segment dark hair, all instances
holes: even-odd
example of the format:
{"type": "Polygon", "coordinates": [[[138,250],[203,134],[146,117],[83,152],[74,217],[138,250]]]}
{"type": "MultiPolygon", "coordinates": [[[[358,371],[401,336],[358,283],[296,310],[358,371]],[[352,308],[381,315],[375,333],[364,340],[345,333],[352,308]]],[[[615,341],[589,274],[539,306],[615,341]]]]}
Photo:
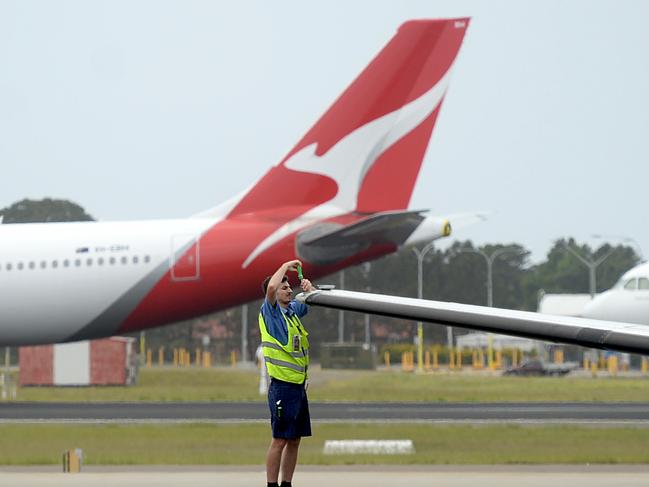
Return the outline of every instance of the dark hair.
{"type": "MultiPolygon", "coordinates": [[[[271,279],[272,276],[269,276],[265,278],[262,283],[262,287],[263,295],[266,296],[268,284],[271,279]]],[[[288,277],[286,276],[284,276],[281,282],[288,282],[288,277]]]]}

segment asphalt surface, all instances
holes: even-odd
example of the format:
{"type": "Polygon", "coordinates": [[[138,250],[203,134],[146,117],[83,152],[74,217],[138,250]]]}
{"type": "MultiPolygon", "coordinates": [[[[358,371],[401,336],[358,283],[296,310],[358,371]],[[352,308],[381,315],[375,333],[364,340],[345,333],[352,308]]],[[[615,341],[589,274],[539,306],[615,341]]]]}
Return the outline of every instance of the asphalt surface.
{"type": "MultiPolygon", "coordinates": [[[[310,403],[311,418],[315,422],[402,422],[479,423],[483,422],[542,423],[626,423],[649,426],[649,403],[310,403]]],[[[200,402],[168,403],[76,403],[8,402],[0,404],[0,423],[25,422],[159,422],[163,423],[184,422],[244,422],[267,421],[269,416],[267,405],[261,402],[214,403],[200,402]]]]}

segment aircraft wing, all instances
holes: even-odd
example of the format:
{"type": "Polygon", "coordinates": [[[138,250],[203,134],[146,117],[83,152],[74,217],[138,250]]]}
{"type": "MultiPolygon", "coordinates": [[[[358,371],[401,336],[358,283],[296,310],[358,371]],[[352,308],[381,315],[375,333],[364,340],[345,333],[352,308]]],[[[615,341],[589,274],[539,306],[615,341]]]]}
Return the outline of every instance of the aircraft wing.
{"type": "Polygon", "coordinates": [[[578,345],[586,347],[649,355],[649,327],[641,325],[562,316],[546,315],[538,313],[504,309],[376,294],[337,290],[317,290],[310,293],[301,293],[296,298],[300,301],[309,305],[367,313],[450,326],[456,326],[483,331],[549,341],[578,345]]]}

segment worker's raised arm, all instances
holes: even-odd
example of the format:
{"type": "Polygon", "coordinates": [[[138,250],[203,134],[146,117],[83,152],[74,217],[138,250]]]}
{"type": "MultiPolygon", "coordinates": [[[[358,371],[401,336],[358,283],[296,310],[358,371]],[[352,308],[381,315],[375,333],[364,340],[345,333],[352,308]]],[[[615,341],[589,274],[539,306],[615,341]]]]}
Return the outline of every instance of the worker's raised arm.
{"type": "Polygon", "coordinates": [[[272,276],[268,284],[266,291],[266,299],[273,307],[276,303],[276,293],[278,289],[281,284],[284,277],[288,271],[297,271],[297,266],[302,264],[299,260],[293,260],[284,263],[280,266],[272,276]]]}

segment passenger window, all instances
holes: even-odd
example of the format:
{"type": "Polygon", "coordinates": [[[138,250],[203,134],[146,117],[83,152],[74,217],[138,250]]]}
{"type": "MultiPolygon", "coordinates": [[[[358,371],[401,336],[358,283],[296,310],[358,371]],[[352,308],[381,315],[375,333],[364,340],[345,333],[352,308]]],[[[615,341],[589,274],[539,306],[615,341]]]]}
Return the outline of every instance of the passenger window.
{"type": "Polygon", "coordinates": [[[635,278],[631,278],[633,279],[629,279],[624,285],[624,289],[627,290],[635,290],[637,285],[637,279],[635,278]]]}
{"type": "Polygon", "coordinates": [[[649,279],[647,278],[639,278],[638,283],[638,289],[641,290],[649,290],[649,279]]]}
{"type": "Polygon", "coordinates": [[[51,267],[53,268],[57,268],[58,266],[58,262],[59,261],[56,260],[52,261],[51,267]]]}
{"type": "Polygon", "coordinates": [[[114,257],[110,257],[109,259],[109,263],[110,265],[114,265],[116,261],[114,257]]]}
{"type": "Polygon", "coordinates": [[[123,264],[127,264],[128,261],[126,256],[123,256],[121,259],[121,263],[123,264]]]}
{"type": "Polygon", "coordinates": [[[41,261],[40,265],[41,269],[46,269],[47,265],[47,262],[45,261],[41,261]]]}
{"type": "Polygon", "coordinates": [[[139,260],[137,256],[133,256],[132,260],[133,264],[137,264],[139,261],[139,260]]]}
{"type": "Polygon", "coordinates": [[[81,264],[81,260],[79,259],[75,259],[75,263],[74,261],[76,267],[79,267],[81,264]]]}
{"type": "Polygon", "coordinates": [[[88,258],[86,262],[87,266],[92,266],[93,262],[92,258],[88,258]]]}
{"type": "Polygon", "coordinates": [[[99,257],[97,263],[100,267],[101,266],[104,264],[104,259],[100,257],[100,259],[99,257]]]}
{"type": "Polygon", "coordinates": [[[68,259],[65,259],[63,262],[63,266],[67,268],[67,266],[68,268],[70,263],[68,259]]]}
{"type": "Polygon", "coordinates": [[[7,263],[6,265],[6,269],[7,271],[11,271],[12,269],[12,265],[11,263],[7,263]]]}
{"type": "Polygon", "coordinates": [[[144,262],[147,263],[151,262],[150,261],[150,256],[146,255],[144,258],[144,262]]]}
{"type": "Polygon", "coordinates": [[[35,267],[35,263],[32,261],[30,261],[28,266],[30,270],[33,270],[35,267]]]}
{"type": "Polygon", "coordinates": [[[22,262],[19,262],[17,265],[17,269],[20,270],[22,270],[24,266],[22,262]]]}

